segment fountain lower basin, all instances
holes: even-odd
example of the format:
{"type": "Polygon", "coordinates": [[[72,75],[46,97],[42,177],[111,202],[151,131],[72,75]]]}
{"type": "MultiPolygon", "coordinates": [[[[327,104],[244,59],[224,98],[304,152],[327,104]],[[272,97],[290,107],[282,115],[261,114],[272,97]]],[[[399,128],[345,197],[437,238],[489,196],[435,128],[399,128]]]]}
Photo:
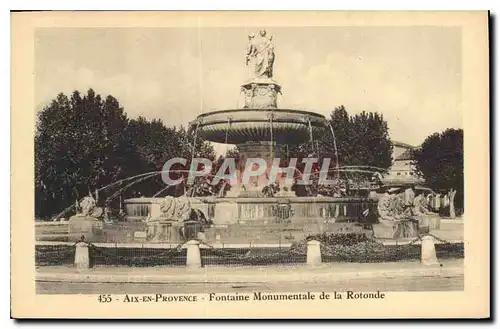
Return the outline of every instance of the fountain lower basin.
{"type": "MultiPolygon", "coordinates": [[[[346,221],[359,219],[363,211],[367,209],[375,211],[377,203],[366,198],[356,197],[343,198],[337,197],[272,197],[266,198],[254,197],[228,197],[222,198],[208,197],[189,198],[191,206],[203,212],[206,218],[210,219],[215,225],[220,224],[234,223],[239,221],[270,220],[276,217],[273,211],[273,206],[289,204],[293,214],[289,217],[293,220],[325,218],[326,219],[336,219],[346,221]],[[234,211],[226,212],[230,207],[234,211]]],[[[161,198],[132,198],[124,201],[126,215],[129,220],[136,220],[161,216],[160,207],[161,198]]]]}
{"type": "MultiPolygon", "coordinates": [[[[213,223],[210,227],[205,229],[205,239],[206,243],[259,244],[274,244],[297,241],[311,234],[353,231],[363,231],[363,227],[358,224],[364,210],[369,209],[371,213],[376,211],[377,202],[361,198],[307,197],[269,198],[236,197],[232,198],[197,197],[199,198],[188,198],[192,207],[201,211],[213,223]]],[[[136,229],[138,223],[143,223],[145,231],[148,223],[156,223],[157,219],[161,217],[160,204],[163,198],[133,198],[124,201],[126,215],[126,222],[120,222],[121,228],[121,237],[114,237],[112,242],[122,242],[127,235],[126,242],[139,242],[134,240],[135,233],[125,234],[127,222],[136,229]]],[[[166,239],[162,241],[153,242],[178,243],[179,239],[166,239]]],[[[175,223],[170,226],[175,227],[175,223]]]]}
{"type": "MultiPolygon", "coordinates": [[[[226,198],[201,197],[189,199],[192,207],[199,210],[212,221],[212,225],[204,230],[204,240],[207,244],[264,245],[281,245],[298,241],[307,236],[320,233],[349,233],[356,232],[370,235],[374,234],[380,238],[392,239],[398,228],[377,223],[377,201],[365,198],[310,197],[272,198],[226,198]],[[291,213],[276,212],[275,208],[290,205],[291,213]],[[368,216],[363,214],[366,210],[370,211],[368,216]]],[[[150,243],[166,243],[174,246],[184,241],[178,231],[183,225],[179,222],[162,220],[159,205],[161,198],[133,198],[124,201],[126,216],[122,221],[101,224],[98,234],[92,233],[89,237],[88,242],[125,243],[139,244],[150,243]],[[164,230],[166,234],[160,239],[149,239],[151,228],[164,230]]],[[[38,223],[36,238],[40,241],[72,241],[79,238],[84,232],[72,235],[68,227],[72,225],[70,221],[51,223],[38,223]]],[[[90,219],[93,223],[96,219],[90,219]]]]}

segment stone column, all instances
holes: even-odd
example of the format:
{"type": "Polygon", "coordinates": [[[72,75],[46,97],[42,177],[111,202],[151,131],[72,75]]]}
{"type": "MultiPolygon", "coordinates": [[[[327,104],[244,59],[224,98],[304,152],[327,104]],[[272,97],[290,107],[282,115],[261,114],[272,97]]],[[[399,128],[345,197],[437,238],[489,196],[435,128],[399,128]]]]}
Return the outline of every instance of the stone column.
{"type": "Polygon", "coordinates": [[[200,242],[196,240],[191,240],[187,242],[186,243],[187,248],[186,267],[189,268],[199,268],[202,266],[201,263],[201,257],[200,250],[199,246],[200,242]]]}
{"type": "Polygon", "coordinates": [[[434,241],[433,237],[429,235],[427,235],[422,239],[421,248],[421,263],[426,266],[431,265],[438,265],[439,263],[437,259],[434,241]]]}
{"type": "Polygon", "coordinates": [[[262,197],[262,190],[269,182],[267,177],[269,174],[273,160],[273,158],[280,158],[279,148],[277,146],[275,141],[249,141],[238,145],[240,151],[242,163],[236,165],[238,165],[240,172],[238,175],[240,180],[243,178],[243,173],[247,166],[247,159],[252,158],[257,158],[264,159],[267,167],[265,172],[258,177],[252,176],[247,184],[243,185],[242,181],[239,181],[241,188],[235,189],[240,193],[236,196],[243,197],[262,197]]]}
{"type": "Polygon", "coordinates": [[[216,204],[215,203],[215,207],[213,221],[215,225],[224,225],[236,222],[239,218],[238,211],[238,204],[235,202],[221,202],[216,204]]]}
{"type": "Polygon", "coordinates": [[[307,242],[307,265],[312,266],[316,266],[321,264],[322,262],[321,251],[320,247],[321,243],[320,242],[315,240],[312,240],[307,242]]]}
{"type": "Polygon", "coordinates": [[[76,244],[74,264],[78,272],[80,272],[88,270],[90,265],[89,256],[89,252],[88,243],[82,241],[76,244]]]}

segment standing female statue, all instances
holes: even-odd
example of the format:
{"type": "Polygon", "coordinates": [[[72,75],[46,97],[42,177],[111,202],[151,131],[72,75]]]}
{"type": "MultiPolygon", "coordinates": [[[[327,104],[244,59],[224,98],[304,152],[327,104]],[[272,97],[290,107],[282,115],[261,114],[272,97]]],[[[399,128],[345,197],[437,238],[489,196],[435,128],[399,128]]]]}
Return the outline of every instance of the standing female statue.
{"type": "Polygon", "coordinates": [[[261,79],[272,78],[273,74],[274,54],[274,46],[272,41],[272,37],[268,37],[266,30],[260,30],[257,40],[253,34],[249,35],[249,43],[247,50],[246,65],[250,67],[252,78],[261,79]]]}

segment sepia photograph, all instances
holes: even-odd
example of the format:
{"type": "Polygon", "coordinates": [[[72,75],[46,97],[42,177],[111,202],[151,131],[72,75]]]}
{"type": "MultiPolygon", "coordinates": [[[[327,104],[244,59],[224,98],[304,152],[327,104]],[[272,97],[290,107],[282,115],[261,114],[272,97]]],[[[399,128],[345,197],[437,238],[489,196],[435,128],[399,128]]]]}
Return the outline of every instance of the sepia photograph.
{"type": "MultiPolygon", "coordinates": [[[[61,12],[61,25],[56,25],[59,15],[32,28],[32,40],[24,40],[32,49],[32,91],[26,94],[33,107],[20,109],[33,124],[21,142],[33,152],[23,165],[31,169],[30,188],[19,191],[21,199],[33,201],[12,204],[25,210],[23,253],[32,253],[31,276],[34,298],[82,298],[102,312],[108,307],[136,304],[185,307],[187,303],[215,303],[216,307],[240,308],[246,303],[278,303],[286,314],[287,303],[324,302],[325,315],[330,307],[352,308],[352,303],[375,302],[381,307],[393,294],[412,293],[431,300],[434,293],[466,294],[468,261],[483,262],[475,268],[485,276],[489,270],[489,212],[488,167],[465,161],[465,135],[475,145],[488,138],[488,93],[471,109],[470,83],[488,88],[488,12],[434,13],[434,24],[418,23],[419,13],[408,13],[407,24],[389,23],[390,13],[358,14],[367,24],[343,16],[339,21],[324,19],[319,24],[293,23],[293,14],[267,12],[281,24],[268,23],[266,14],[238,13],[192,13],[157,15],[146,24],[86,25],[94,15],[88,12],[83,24],[66,24],[73,14],[61,12]],[[486,34],[475,41],[485,58],[472,63],[465,40],[471,41],[466,28],[455,23],[466,18],[486,34]],[[484,75],[482,80],[471,80],[465,68],[472,66],[484,75]],[[464,171],[465,163],[477,174],[475,187],[464,171]],[[467,120],[467,112],[474,112],[484,127],[467,120]],[[379,17],[382,23],[370,24],[369,16],[379,17]],[[482,208],[482,217],[478,217],[476,207],[482,208]]],[[[489,161],[487,143],[476,161],[489,161]]],[[[487,310],[488,299],[485,294],[476,311],[487,310]]],[[[490,282],[474,279],[478,292],[490,282]]],[[[192,317],[212,315],[200,308],[192,317]]],[[[25,18],[45,13],[13,13],[25,18]]],[[[26,158],[25,148],[12,148],[26,158]]],[[[315,13],[305,16],[314,23],[315,13]]],[[[299,316],[289,310],[288,317],[299,316]]]]}

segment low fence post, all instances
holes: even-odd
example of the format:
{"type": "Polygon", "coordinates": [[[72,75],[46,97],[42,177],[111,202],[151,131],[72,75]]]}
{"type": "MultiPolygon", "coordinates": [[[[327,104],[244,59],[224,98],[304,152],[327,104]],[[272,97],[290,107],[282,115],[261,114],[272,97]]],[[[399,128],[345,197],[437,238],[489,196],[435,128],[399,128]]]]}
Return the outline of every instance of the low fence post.
{"type": "Polygon", "coordinates": [[[315,240],[312,240],[307,242],[307,265],[312,266],[316,266],[321,264],[322,262],[321,251],[321,247],[320,249],[321,244],[320,242],[315,240]]]}
{"type": "Polygon", "coordinates": [[[76,268],[78,272],[80,272],[88,270],[90,266],[89,255],[89,247],[88,243],[82,241],[75,244],[75,254],[74,263],[76,268]]]}
{"type": "Polygon", "coordinates": [[[201,259],[200,248],[199,246],[200,242],[196,240],[191,240],[187,242],[186,243],[187,249],[186,266],[189,268],[200,268],[201,266],[201,259]]]}
{"type": "Polygon", "coordinates": [[[421,263],[424,265],[435,265],[439,264],[436,254],[436,251],[433,237],[429,235],[427,235],[422,238],[421,247],[421,263]]]}

